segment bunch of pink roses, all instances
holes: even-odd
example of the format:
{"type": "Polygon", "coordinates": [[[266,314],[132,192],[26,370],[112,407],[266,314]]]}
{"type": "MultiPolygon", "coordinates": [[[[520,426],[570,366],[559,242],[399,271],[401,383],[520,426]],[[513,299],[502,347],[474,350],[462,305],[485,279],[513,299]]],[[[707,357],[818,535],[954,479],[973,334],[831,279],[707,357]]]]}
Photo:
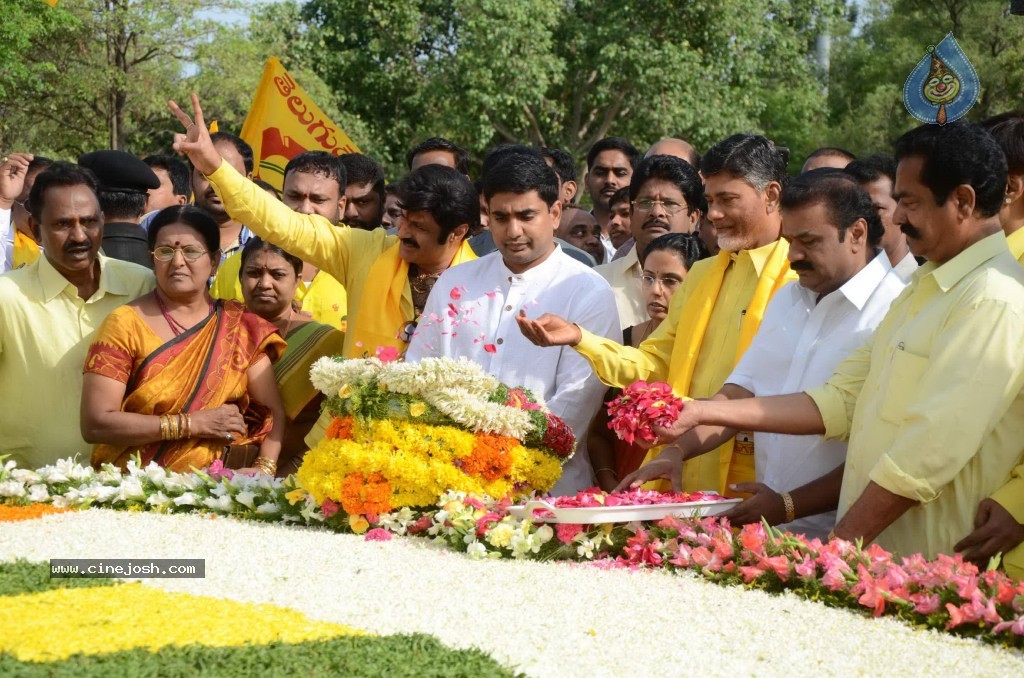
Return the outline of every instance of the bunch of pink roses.
{"type": "Polygon", "coordinates": [[[631,444],[637,439],[648,442],[657,440],[653,430],[655,426],[667,427],[674,423],[685,405],[684,400],[676,396],[669,385],[661,382],[649,383],[645,381],[638,381],[625,388],[617,398],[607,404],[607,411],[609,418],[609,426],[621,440],[631,444]]]}

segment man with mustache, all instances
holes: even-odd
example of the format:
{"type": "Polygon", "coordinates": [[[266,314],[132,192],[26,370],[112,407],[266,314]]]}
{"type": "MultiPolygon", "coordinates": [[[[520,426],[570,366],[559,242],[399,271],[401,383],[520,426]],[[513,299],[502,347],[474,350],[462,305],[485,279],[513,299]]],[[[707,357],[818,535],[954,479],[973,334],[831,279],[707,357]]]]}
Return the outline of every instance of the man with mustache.
{"type": "MultiPolygon", "coordinates": [[[[844,358],[868,339],[905,285],[892,270],[886,253],[878,249],[885,230],[870,198],[850,176],[836,170],[822,169],[806,173],[788,182],[781,195],[782,236],[789,244],[789,260],[800,281],[787,284],[770,301],[757,334],[733,373],[712,400],[730,400],[780,394],[823,383],[844,358]]],[[[835,510],[847,444],[815,436],[788,436],[754,432],[756,483],[739,485],[735,490],[754,495],[728,515],[734,525],[760,521],[762,516],[786,530],[824,539],[835,524],[835,510]],[[801,518],[796,518],[796,507],[790,492],[838,468],[840,476],[799,507],[801,518]]],[[[678,489],[684,461],[716,448],[738,432],[730,428],[701,426],[682,436],[676,445],[667,446],[655,460],[621,481],[619,488],[665,477],[678,489]]]]}
{"type": "Polygon", "coordinates": [[[612,195],[621,188],[629,185],[632,174],[639,158],[639,151],[627,140],[621,137],[605,137],[594,144],[587,153],[587,172],[584,178],[584,182],[593,204],[593,213],[602,229],[602,244],[607,251],[607,259],[611,259],[616,254],[608,233],[609,201],[612,195]]]}
{"type": "Polygon", "coordinates": [[[83,365],[94,333],[112,310],[154,289],[154,275],[146,268],[98,254],[103,234],[103,217],[98,200],[96,177],[86,169],[67,163],[53,163],[36,177],[27,201],[30,226],[43,246],[43,254],[35,262],[0,277],[0,399],[0,455],[9,455],[20,467],[33,468],[54,463],[57,459],[79,453],[87,455],[91,448],[81,437],[79,417],[83,365]]]}
{"type": "Polygon", "coordinates": [[[669,232],[688,233],[693,231],[701,215],[698,208],[704,197],[703,185],[696,169],[686,161],[667,155],[655,155],[646,158],[638,164],[629,184],[630,228],[635,245],[627,255],[600,266],[595,269],[609,284],[615,294],[622,329],[646,322],[649,318],[639,280],[643,266],[642,256],[648,245],[656,238],[669,232]]]}
{"type": "MultiPolygon", "coordinates": [[[[193,165],[192,174],[192,187],[194,204],[208,212],[217,221],[221,234],[221,265],[225,262],[229,257],[240,250],[253,234],[249,229],[230,215],[220,197],[206,176],[193,165]]],[[[251,146],[239,137],[226,132],[216,132],[210,136],[213,146],[221,157],[239,173],[247,178],[251,178],[254,166],[254,155],[251,146]]]]}
{"type": "MultiPolygon", "coordinates": [[[[718,392],[755,335],[769,300],[778,289],[797,276],[789,270],[787,242],[780,240],[781,220],[778,201],[786,175],[787,152],[760,135],[736,134],[714,145],[702,158],[709,218],[716,225],[720,254],[696,263],[672,299],[668,316],[639,348],[626,347],[590,333],[586,328],[552,314],[520,322],[522,331],[535,343],[542,346],[570,345],[587,358],[604,383],[622,388],[638,380],[667,381],[678,393],[706,399],[718,392]]],[[[694,459],[683,468],[683,489],[724,491],[728,485],[755,480],[752,445],[743,445],[735,455],[731,440],[713,452],[694,459]]],[[[654,202],[667,199],[653,195],[643,198],[651,201],[649,212],[666,208],[654,202]]],[[[659,179],[656,193],[678,186],[659,179]]],[[[637,199],[641,198],[637,182],[637,199]]]]}
{"type": "MultiPolygon", "coordinates": [[[[1021,462],[1024,428],[1024,354],[1020,349],[1024,331],[1024,271],[1010,252],[998,219],[1007,183],[1007,160],[993,136],[977,124],[962,120],[944,125],[921,125],[896,141],[895,221],[907,235],[912,253],[927,259],[870,339],[840,364],[825,385],[799,393],[763,398],[687,403],[675,425],[657,432],[666,444],[698,425],[724,426],[795,435],[823,435],[829,439],[849,439],[834,535],[847,540],[863,539],[904,555],[920,552],[929,558],[953,553],[958,541],[972,531],[978,504],[999,488],[1021,462]]],[[[804,486],[790,493],[798,510],[804,498],[804,486]]]]}
{"type": "Polygon", "coordinates": [[[576,434],[577,449],[551,493],[569,495],[594,485],[594,476],[586,446],[586,433],[605,390],[584,359],[568,348],[552,351],[537,350],[517,329],[516,319],[523,311],[556,313],[591,327],[609,341],[621,340],[613,295],[606,282],[588,267],[569,257],[553,239],[562,214],[558,176],[537,153],[505,153],[482,179],[497,252],[444,272],[427,304],[422,321],[408,349],[408,361],[431,357],[469,358],[506,384],[526,387],[544,399],[553,413],[563,419],[576,434]]]}

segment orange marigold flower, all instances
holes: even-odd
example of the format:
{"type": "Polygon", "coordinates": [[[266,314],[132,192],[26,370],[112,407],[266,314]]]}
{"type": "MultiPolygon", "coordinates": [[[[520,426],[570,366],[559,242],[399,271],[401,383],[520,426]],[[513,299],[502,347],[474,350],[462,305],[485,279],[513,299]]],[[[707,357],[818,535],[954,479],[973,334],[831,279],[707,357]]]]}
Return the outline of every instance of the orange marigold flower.
{"type": "Polygon", "coordinates": [[[371,513],[377,514],[390,512],[391,508],[392,487],[384,476],[378,472],[371,473],[367,478],[362,472],[355,472],[346,476],[342,483],[340,500],[343,510],[350,515],[357,514],[361,515],[371,513]]]}
{"type": "Polygon", "coordinates": [[[352,437],[352,432],[354,421],[352,417],[335,417],[332,421],[327,430],[325,436],[328,439],[348,439],[352,437]]]}
{"type": "Polygon", "coordinates": [[[472,453],[467,457],[461,459],[463,472],[471,476],[479,476],[491,481],[507,476],[513,466],[513,460],[511,452],[519,443],[516,439],[488,433],[477,433],[472,453]]]}
{"type": "Polygon", "coordinates": [[[59,508],[46,504],[32,504],[24,506],[18,506],[0,505],[0,522],[12,522],[39,518],[45,515],[67,512],[73,509],[66,508],[59,508]]]}

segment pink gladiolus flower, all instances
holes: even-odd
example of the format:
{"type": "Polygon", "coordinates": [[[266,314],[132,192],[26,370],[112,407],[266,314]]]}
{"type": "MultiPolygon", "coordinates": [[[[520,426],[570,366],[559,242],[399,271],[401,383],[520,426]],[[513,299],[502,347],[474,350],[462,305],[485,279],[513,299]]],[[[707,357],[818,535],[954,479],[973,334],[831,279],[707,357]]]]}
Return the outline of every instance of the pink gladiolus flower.
{"type": "Polygon", "coordinates": [[[340,505],[328,498],[326,498],[321,505],[321,510],[325,518],[329,518],[336,514],[340,510],[340,505]]]}
{"type": "Polygon", "coordinates": [[[375,541],[384,542],[389,541],[394,537],[391,533],[382,528],[375,528],[368,531],[365,535],[364,539],[367,541],[375,541]]]}
{"type": "Polygon", "coordinates": [[[941,598],[936,594],[918,593],[909,596],[910,601],[915,603],[914,610],[920,614],[928,616],[935,613],[940,609],[941,603],[941,598]]]}
{"type": "Polygon", "coordinates": [[[801,577],[805,579],[813,579],[816,577],[817,569],[815,564],[810,555],[805,555],[802,561],[795,565],[795,572],[801,577]]]}
{"type": "Polygon", "coordinates": [[[760,554],[764,553],[765,533],[761,524],[757,523],[752,523],[743,526],[739,535],[740,544],[749,551],[756,554],[760,554]]]}
{"type": "Polygon", "coordinates": [[[399,350],[393,346],[379,346],[376,350],[376,357],[383,362],[390,362],[396,360],[399,356],[399,350]]]}
{"type": "Polygon", "coordinates": [[[848,589],[848,583],[846,578],[842,572],[837,568],[827,569],[822,579],[822,584],[831,591],[844,591],[848,589]]]}
{"type": "Polygon", "coordinates": [[[991,631],[995,634],[1000,634],[1005,632],[1008,630],[1014,634],[1020,636],[1024,636],[1024,615],[1014,620],[1007,620],[995,626],[991,631]]]}
{"type": "Polygon", "coordinates": [[[224,465],[222,459],[217,459],[208,467],[207,471],[211,478],[215,480],[225,479],[230,480],[234,477],[234,471],[224,465]]]}
{"type": "Polygon", "coordinates": [[[765,571],[755,566],[739,566],[738,570],[743,578],[745,583],[749,583],[763,575],[765,571]]]}
{"type": "Polygon", "coordinates": [[[566,544],[573,542],[576,536],[580,534],[583,530],[583,526],[579,524],[564,523],[556,524],[556,535],[559,541],[566,544]]]}

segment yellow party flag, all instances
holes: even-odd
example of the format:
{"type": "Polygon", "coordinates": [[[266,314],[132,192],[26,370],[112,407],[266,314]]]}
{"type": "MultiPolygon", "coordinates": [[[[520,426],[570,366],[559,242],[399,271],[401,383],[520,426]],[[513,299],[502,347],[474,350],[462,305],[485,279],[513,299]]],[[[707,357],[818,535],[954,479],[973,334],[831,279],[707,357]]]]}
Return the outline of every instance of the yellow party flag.
{"type": "Polygon", "coordinates": [[[241,132],[241,137],[252,146],[256,162],[253,174],[281,191],[285,166],[290,159],[306,151],[326,151],[335,155],[360,151],[348,135],[329,119],[310,97],[295,81],[275,56],[266,61],[262,77],[241,132]]]}

